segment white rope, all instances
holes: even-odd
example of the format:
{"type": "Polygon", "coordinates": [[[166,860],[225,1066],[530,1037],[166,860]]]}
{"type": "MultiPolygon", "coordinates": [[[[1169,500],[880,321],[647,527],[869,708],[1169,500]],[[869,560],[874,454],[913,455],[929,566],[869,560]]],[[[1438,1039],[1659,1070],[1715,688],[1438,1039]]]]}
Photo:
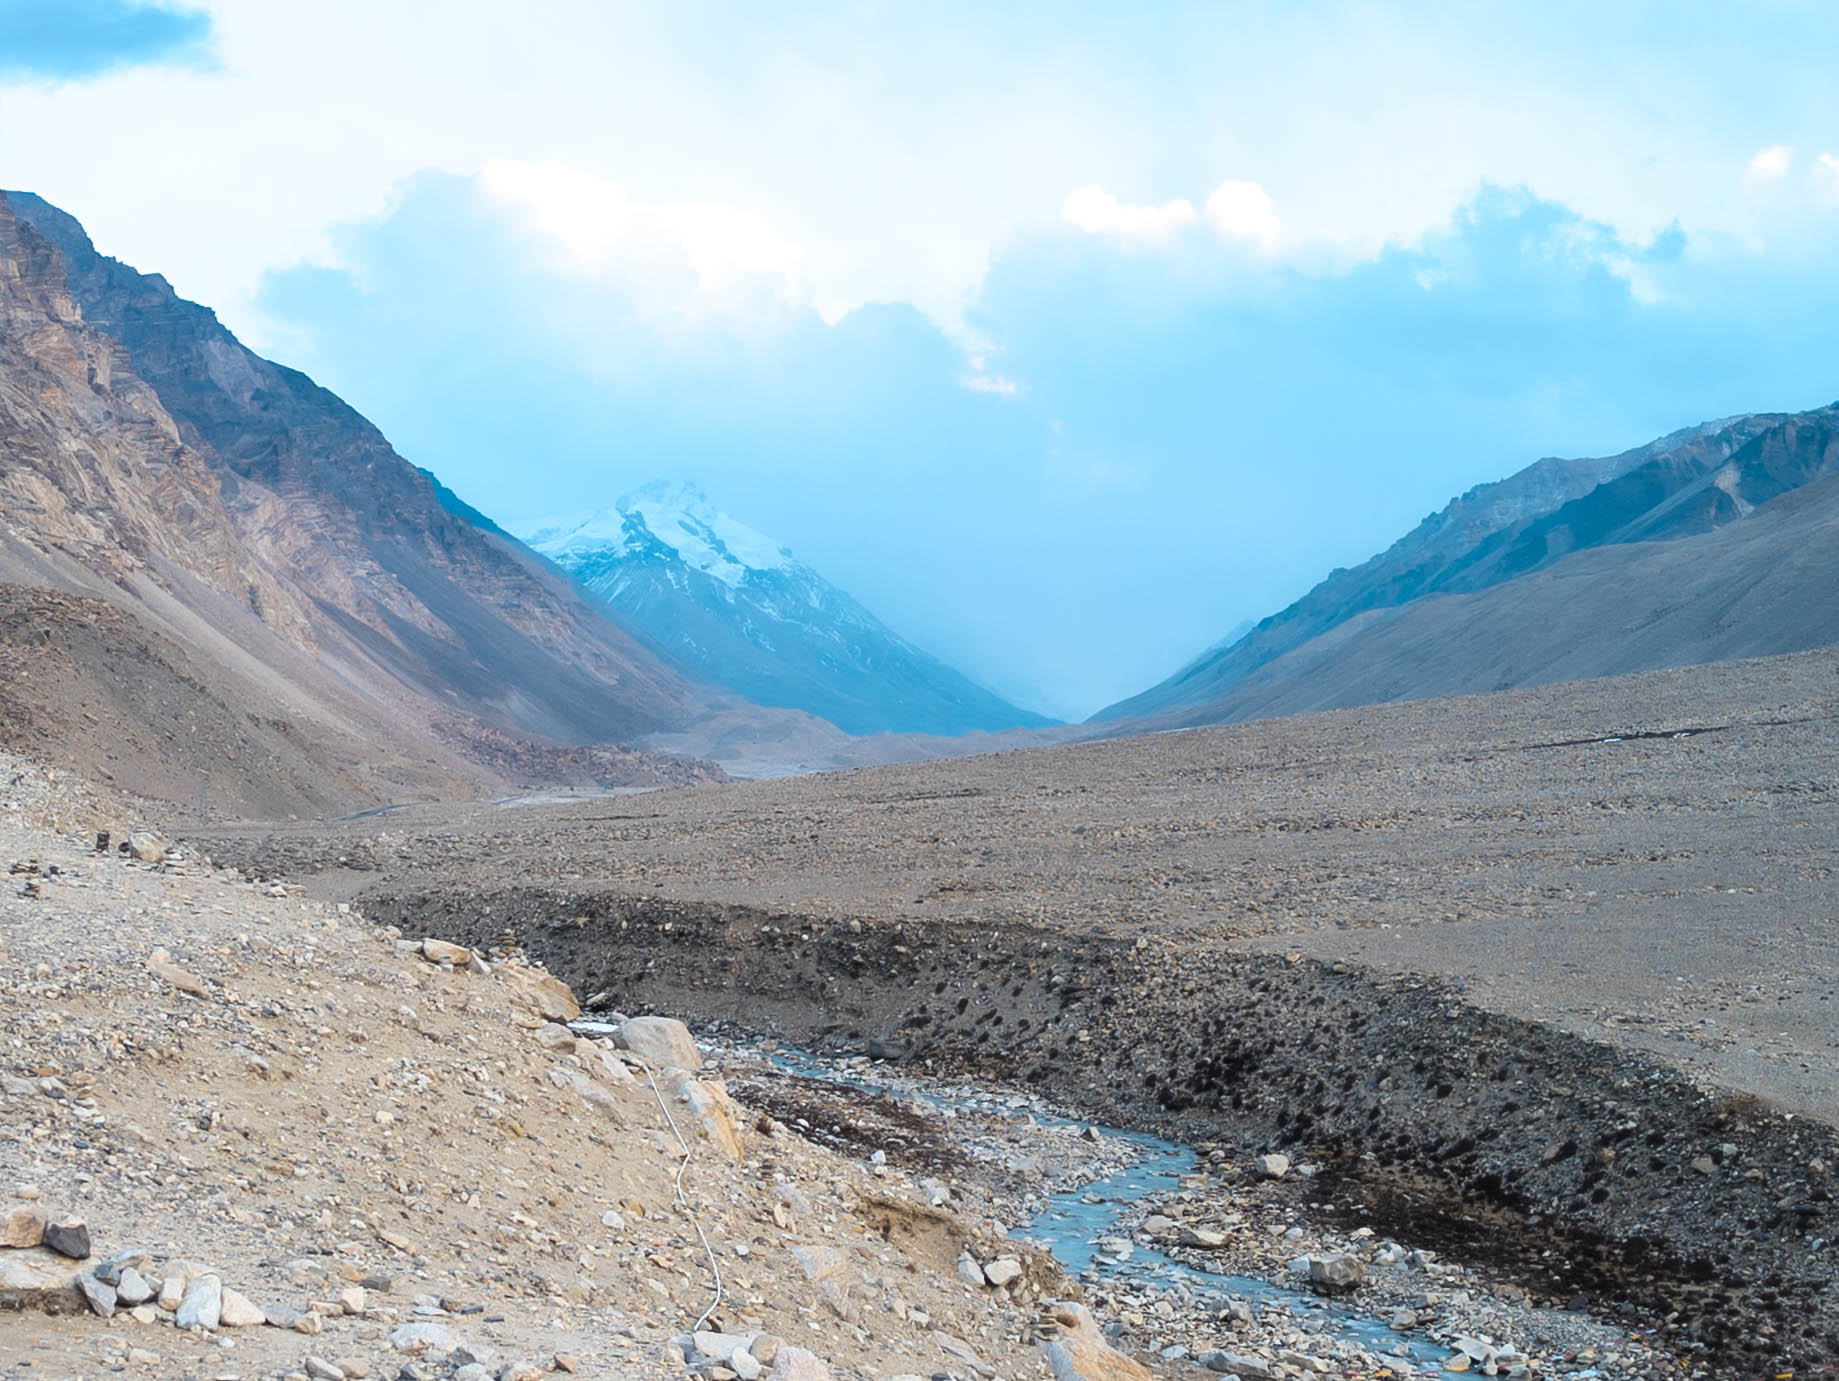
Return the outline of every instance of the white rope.
{"type": "Polygon", "coordinates": [[[683,1177],[689,1166],[692,1154],[691,1148],[680,1131],[660,1090],[655,1072],[643,1058],[627,1051],[646,1072],[655,1098],[683,1153],[673,1181],[676,1202],[695,1230],[707,1257],[714,1280],[714,1296],[695,1323],[691,1332],[700,1331],[720,1306],[724,1297],[724,1285],[717,1257],[691,1206],[683,1187],[683,1177]]]}

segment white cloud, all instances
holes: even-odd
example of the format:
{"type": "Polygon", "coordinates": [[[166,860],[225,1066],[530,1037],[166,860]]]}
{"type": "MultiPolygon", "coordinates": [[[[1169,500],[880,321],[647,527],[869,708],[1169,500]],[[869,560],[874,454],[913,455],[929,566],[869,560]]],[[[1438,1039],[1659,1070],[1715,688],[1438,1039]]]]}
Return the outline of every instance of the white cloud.
{"type": "Polygon", "coordinates": [[[1267,252],[1274,248],[1282,229],[1282,223],[1275,213],[1272,199],[1257,182],[1228,179],[1215,189],[1205,202],[1205,214],[1209,223],[1224,237],[1252,241],[1267,252]]]}
{"type": "Polygon", "coordinates": [[[527,163],[492,158],[483,168],[479,180],[489,196],[525,211],[531,225],[561,243],[585,271],[622,278],[662,255],[679,255],[695,275],[695,293],[708,305],[737,296],[763,280],[781,300],[796,304],[808,298],[804,250],[781,234],[757,211],[712,201],[642,203],[631,198],[621,186],[561,163],[527,163]]]}
{"type": "Polygon", "coordinates": [[[1815,161],[1813,169],[1813,179],[1829,199],[1839,200],[1839,156],[1829,152],[1820,154],[1815,161]]]}
{"type": "Polygon", "coordinates": [[[1156,206],[1124,203],[1100,186],[1091,185],[1076,190],[1066,198],[1061,211],[1063,219],[1089,234],[1114,236],[1121,239],[1155,243],[1165,242],[1196,222],[1199,216],[1191,202],[1182,197],[1156,206]]]}
{"type": "Polygon", "coordinates": [[[1776,181],[1785,176],[1791,166],[1793,149],[1785,144],[1774,144],[1758,151],[1752,158],[1747,168],[1747,175],[1760,181],[1776,181]]]}

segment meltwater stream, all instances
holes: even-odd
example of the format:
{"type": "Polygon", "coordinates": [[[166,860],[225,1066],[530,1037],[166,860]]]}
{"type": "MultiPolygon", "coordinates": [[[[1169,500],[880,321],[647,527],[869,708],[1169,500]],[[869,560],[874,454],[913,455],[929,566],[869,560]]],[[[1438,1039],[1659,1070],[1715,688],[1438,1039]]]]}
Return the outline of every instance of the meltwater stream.
{"type": "MultiPolygon", "coordinates": [[[[1241,1300],[1260,1310],[1282,1309],[1294,1319],[1297,1329],[1355,1345],[1399,1364],[1419,1363],[1427,1374],[1439,1374],[1446,1349],[1412,1339],[1344,1306],[1264,1280],[1197,1269],[1132,1240],[1121,1226],[1138,1204],[1170,1194],[1199,1167],[1198,1156],[1191,1149],[1147,1134],[1100,1126],[1095,1131],[1138,1150],[1136,1162],[1107,1176],[1050,1196],[1041,1212],[1011,1234],[1050,1250],[1069,1275],[1110,1287],[1178,1292],[1203,1307],[1223,1308],[1230,1301],[1241,1300]],[[1105,1251],[1105,1239],[1116,1239],[1125,1251],[1105,1251]]],[[[876,1094],[895,1093],[935,1107],[992,1116],[1029,1117],[1039,1125],[1081,1127],[1092,1125],[1030,1109],[1024,1113],[907,1077],[881,1085],[863,1081],[838,1064],[811,1053],[783,1048],[749,1051],[785,1073],[876,1094]]]]}

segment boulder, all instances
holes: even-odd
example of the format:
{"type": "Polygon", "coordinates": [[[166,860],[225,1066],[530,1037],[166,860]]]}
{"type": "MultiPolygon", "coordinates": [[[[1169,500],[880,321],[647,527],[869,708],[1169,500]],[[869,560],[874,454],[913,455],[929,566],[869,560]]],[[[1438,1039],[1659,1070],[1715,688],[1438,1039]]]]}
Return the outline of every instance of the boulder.
{"type": "Polygon", "coordinates": [[[224,1327],[255,1327],[266,1323],[266,1311],[236,1290],[225,1287],[221,1291],[219,1323],[224,1327]]]}
{"type": "Polygon", "coordinates": [[[46,1215],[42,1209],[30,1204],[18,1204],[9,1207],[0,1221],[0,1246],[15,1249],[25,1249],[37,1247],[43,1242],[47,1223],[46,1215]]]}
{"type": "Polygon", "coordinates": [[[1038,1343],[1057,1381],[1151,1381],[1151,1374],[1146,1367],[1111,1347],[1093,1316],[1083,1305],[1068,1301],[1057,1301],[1049,1304],[1046,1320],[1052,1331],[1049,1337],[1045,1328],[1038,1343]]]}
{"type": "Polygon", "coordinates": [[[985,1278],[991,1286],[1000,1288],[1013,1282],[1023,1275],[1022,1263],[1016,1257],[1001,1257],[984,1266],[983,1273],[985,1278]]]}
{"type": "Polygon", "coordinates": [[[628,1018],[621,1024],[616,1039],[621,1047],[632,1052],[655,1069],[697,1071],[702,1067],[702,1058],[688,1027],[679,1020],[659,1016],[628,1018]]]}
{"type": "Polygon", "coordinates": [[[215,1331],[221,1322],[222,1288],[220,1277],[208,1273],[199,1276],[187,1285],[176,1313],[175,1324],[182,1331],[215,1331]]]}
{"type": "Polygon", "coordinates": [[[744,1154],[740,1138],[735,1107],[722,1085],[713,1081],[699,1080],[679,1068],[659,1075],[659,1085],[666,1098],[688,1112],[690,1125],[684,1126],[681,1112],[676,1113],[680,1128],[689,1140],[702,1139],[727,1159],[738,1162],[744,1154]]]}
{"type": "Polygon", "coordinates": [[[569,986],[541,969],[499,966],[494,972],[506,979],[513,1001],[544,1021],[566,1024],[580,1017],[580,1006],[569,986]]]}
{"type": "Polygon", "coordinates": [[[1365,1263],[1355,1256],[1343,1253],[1328,1255],[1313,1255],[1308,1258],[1307,1272],[1310,1288],[1318,1294],[1336,1296],[1352,1293],[1363,1285],[1365,1280],[1365,1263]]]}
{"type": "Polygon", "coordinates": [[[470,948],[428,936],[421,943],[419,949],[422,957],[437,965],[447,965],[457,968],[466,968],[471,962],[473,954],[470,948]]]}
{"type": "Polygon", "coordinates": [[[829,1381],[830,1375],[828,1366],[814,1354],[804,1349],[787,1345],[779,1347],[767,1381],[829,1381]]]}
{"type": "Polygon", "coordinates": [[[45,1246],[71,1259],[81,1260],[89,1257],[91,1250],[90,1234],[84,1221],[80,1219],[71,1219],[66,1221],[47,1224],[44,1230],[43,1241],[45,1246]]]}
{"type": "Polygon", "coordinates": [[[0,1311],[26,1310],[54,1314],[76,1312],[86,1308],[85,1296],[77,1283],[78,1272],[69,1260],[40,1246],[0,1252],[0,1311]]]}
{"type": "Polygon", "coordinates": [[[164,861],[165,851],[162,841],[157,835],[149,831],[137,831],[130,834],[122,847],[125,852],[135,860],[151,864],[158,864],[164,861]]]}

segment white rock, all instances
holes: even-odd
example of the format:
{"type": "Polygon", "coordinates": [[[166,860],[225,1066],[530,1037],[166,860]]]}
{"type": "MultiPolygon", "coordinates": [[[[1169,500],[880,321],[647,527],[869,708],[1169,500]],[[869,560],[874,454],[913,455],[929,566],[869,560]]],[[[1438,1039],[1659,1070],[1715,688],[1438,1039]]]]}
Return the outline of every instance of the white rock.
{"type": "Polygon", "coordinates": [[[1001,1287],[1007,1285],[1020,1277],[1024,1272],[1019,1260],[1013,1257],[1001,1257],[985,1265],[983,1269],[984,1276],[992,1287],[1001,1287]]]}
{"type": "Polygon", "coordinates": [[[208,1273],[198,1277],[187,1286],[178,1307],[175,1323],[180,1330],[215,1331],[220,1323],[223,1291],[220,1278],[208,1273]]]}
{"type": "Polygon", "coordinates": [[[1279,1179],[1286,1175],[1292,1166],[1289,1157],[1280,1153],[1269,1153],[1256,1158],[1254,1165],[1259,1175],[1264,1178],[1279,1179]]]}
{"type": "Polygon", "coordinates": [[[656,1069],[678,1069],[694,1072],[702,1067],[702,1058],[691,1033],[684,1023],[675,1019],[658,1016],[644,1016],[628,1019],[621,1024],[616,1040],[620,1046],[638,1056],[656,1069]]]}
{"type": "Polygon", "coordinates": [[[221,1290],[220,1325],[226,1327],[254,1327],[263,1325],[266,1321],[266,1312],[239,1292],[226,1287],[221,1290]]]}

